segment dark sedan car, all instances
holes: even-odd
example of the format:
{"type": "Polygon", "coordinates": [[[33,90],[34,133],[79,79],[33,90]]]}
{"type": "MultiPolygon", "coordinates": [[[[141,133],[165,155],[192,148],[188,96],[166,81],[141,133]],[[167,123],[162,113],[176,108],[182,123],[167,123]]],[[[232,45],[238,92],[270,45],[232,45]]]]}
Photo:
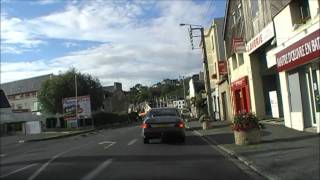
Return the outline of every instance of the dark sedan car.
{"type": "Polygon", "coordinates": [[[180,142],[184,142],[185,140],[185,128],[183,120],[180,115],[177,109],[175,108],[154,108],[149,111],[142,125],[142,131],[143,139],[144,143],[149,143],[149,139],[158,138],[167,138],[171,137],[178,138],[180,142]]]}

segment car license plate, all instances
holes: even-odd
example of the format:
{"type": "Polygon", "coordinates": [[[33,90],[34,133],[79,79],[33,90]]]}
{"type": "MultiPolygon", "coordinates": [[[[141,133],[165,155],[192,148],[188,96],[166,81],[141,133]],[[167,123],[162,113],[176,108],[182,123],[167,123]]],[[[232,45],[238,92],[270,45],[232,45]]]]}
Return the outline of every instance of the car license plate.
{"type": "Polygon", "coordinates": [[[173,125],[171,124],[152,124],[151,127],[159,128],[164,127],[173,127],[173,125]]]}

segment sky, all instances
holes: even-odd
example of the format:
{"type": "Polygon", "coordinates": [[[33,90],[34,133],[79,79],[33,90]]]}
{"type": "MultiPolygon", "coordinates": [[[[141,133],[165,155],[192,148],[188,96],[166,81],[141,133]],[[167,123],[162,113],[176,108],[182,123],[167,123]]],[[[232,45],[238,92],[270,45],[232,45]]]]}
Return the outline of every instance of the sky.
{"type": "Polygon", "coordinates": [[[179,78],[179,76],[189,76],[202,70],[201,51],[191,49],[187,27],[180,27],[179,23],[185,23],[209,26],[213,18],[223,17],[225,12],[226,0],[133,0],[127,1],[119,0],[1,0],[1,83],[14,81],[51,73],[56,74],[62,73],[72,68],[76,68],[79,72],[90,74],[98,78],[103,86],[113,85],[114,82],[121,82],[126,90],[138,83],[145,85],[151,85],[166,78],[179,78]]]}

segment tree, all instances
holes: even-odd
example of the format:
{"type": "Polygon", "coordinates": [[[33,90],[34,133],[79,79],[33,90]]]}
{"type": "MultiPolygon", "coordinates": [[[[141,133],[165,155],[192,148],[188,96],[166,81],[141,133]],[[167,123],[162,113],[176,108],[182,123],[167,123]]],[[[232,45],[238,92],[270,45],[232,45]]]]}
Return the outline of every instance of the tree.
{"type": "Polygon", "coordinates": [[[43,83],[39,91],[38,98],[40,103],[42,107],[45,112],[54,113],[62,113],[62,99],[69,97],[75,97],[75,74],[77,78],[77,92],[78,96],[90,95],[91,102],[91,106],[92,110],[96,110],[102,106],[103,100],[103,90],[101,85],[98,79],[88,74],[83,74],[77,71],[73,68],[65,73],[54,76],[43,83]]]}

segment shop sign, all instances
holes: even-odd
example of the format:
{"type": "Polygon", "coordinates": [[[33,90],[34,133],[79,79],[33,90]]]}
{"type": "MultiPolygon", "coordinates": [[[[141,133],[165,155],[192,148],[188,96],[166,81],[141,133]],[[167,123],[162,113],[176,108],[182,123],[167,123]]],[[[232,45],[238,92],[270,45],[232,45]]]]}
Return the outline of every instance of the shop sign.
{"type": "Polygon", "coordinates": [[[269,40],[274,37],[274,30],[273,23],[271,22],[257,35],[247,43],[247,51],[249,54],[256,50],[257,49],[269,40]]]}
{"type": "Polygon", "coordinates": [[[232,41],[232,48],[234,53],[244,53],[246,50],[245,43],[243,39],[244,38],[233,38],[232,41]]]}
{"type": "Polygon", "coordinates": [[[83,117],[87,117],[85,118],[91,117],[91,107],[90,96],[81,96],[77,97],[77,102],[75,97],[65,98],[64,98],[62,102],[63,106],[63,111],[64,119],[67,120],[76,120],[76,113],[79,118],[83,117]],[[77,114],[76,112],[76,110],[77,109],[78,112],[77,114]],[[76,103],[77,104],[77,108],[76,107],[76,103]]]}
{"type": "Polygon", "coordinates": [[[319,29],[304,38],[291,45],[285,49],[281,51],[276,54],[277,66],[277,68],[279,72],[287,69],[292,68],[305,63],[314,59],[318,57],[320,57],[320,29],[319,29]]]}
{"type": "Polygon", "coordinates": [[[234,90],[239,89],[247,85],[248,83],[248,82],[247,78],[248,80],[247,76],[244,77],[238,80],[231,83],[231,89],[234,90]]]}
{"type": "Polygon", "coordinates": [[[223,61],[219,61],[218,64],[219,75],[224,75],[228,74],[227,67],[227,63],[224,59],[223,61]]]}

